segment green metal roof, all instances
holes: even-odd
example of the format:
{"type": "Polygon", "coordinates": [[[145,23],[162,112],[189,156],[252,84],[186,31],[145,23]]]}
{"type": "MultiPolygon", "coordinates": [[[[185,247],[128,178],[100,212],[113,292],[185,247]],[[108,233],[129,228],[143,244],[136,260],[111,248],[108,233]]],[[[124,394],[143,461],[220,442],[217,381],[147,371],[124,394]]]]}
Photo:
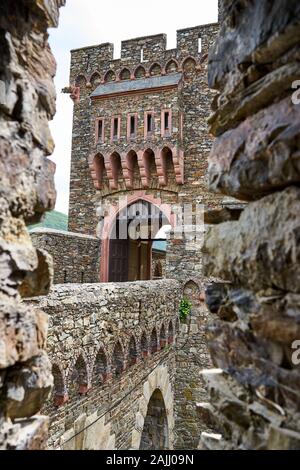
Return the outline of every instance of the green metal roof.
{"type": "Polygon", "coordinates": [[[152,244],[152,249],[156,251],[166,252],[167,244],[166,240],[154,240],[152,244]]]}

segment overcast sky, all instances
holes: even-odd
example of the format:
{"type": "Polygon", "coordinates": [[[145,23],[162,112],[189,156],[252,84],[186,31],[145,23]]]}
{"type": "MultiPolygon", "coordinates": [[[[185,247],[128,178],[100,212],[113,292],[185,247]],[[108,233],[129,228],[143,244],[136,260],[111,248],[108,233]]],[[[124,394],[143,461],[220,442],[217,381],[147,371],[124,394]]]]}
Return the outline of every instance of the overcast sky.
{"type": "Polygon", "coordinates": [[[62,88],[69,85],[70,49],[108,42],[115,43],[114,57],[119,59],[121,40],[161,33],[166,33],[168,38],[167,45],[168,49],[176,47],[176,30],[217,21],[217,0],[186,0],[182,1],[172,0],[116,0],[112,1],[98,0],[67,0],[67,5],[61,9],[59,28],[50,30],[50,43],[58,64],[57,75],[55,80],[57,89],[57,113],[51,125],[51,129],[56,145],[55,151],[52,157],[56,164],[56,179],[57,197],[56,210],[68,213],[69,180],[71,149],[72,118],[73,104],[69,96],[60,93],[62,88]]]}

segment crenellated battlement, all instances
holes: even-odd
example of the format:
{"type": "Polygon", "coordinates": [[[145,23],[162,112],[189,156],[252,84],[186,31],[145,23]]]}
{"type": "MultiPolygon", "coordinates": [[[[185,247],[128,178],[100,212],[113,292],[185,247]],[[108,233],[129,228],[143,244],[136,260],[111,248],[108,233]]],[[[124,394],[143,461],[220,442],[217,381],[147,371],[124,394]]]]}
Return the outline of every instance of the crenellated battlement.
{"type": "Polygon", "coordinates": [[[167,39],[167,34],[157,34],[159,35],[148,36],[126,40],[121,42],[121,60],[127,59],[131,60],[135,60],[138,62],[149,61],[153,60],[166,51],[167,39]]]}
{"type": "Polygon", "coordinates": [[[71,51],[71,67],[70,84],[78,84],[83,81],[87,84],[93,84],[96,79],[97,83],[104,83],[108,81],[140,78],[135,70],[144,69],[143,75],[150,76],[156,66],[155,74],[159,74],[163,75],[169,72],[170,61],[175,61],[175,65],[178,71],[182,70],[184,62],[187,58],[192,58],[199,65],[206,56],[213,37],[216,33],[218,29],[218,23],[214,23],[177,30],[177,47],[172,49],[167,49],[167,34],[159,34],[130,39],[122,41],[121,46],[121,57],[118,59],[114,59],[114,45],[111,43],[107,43],[75,49],[71,51]]]}

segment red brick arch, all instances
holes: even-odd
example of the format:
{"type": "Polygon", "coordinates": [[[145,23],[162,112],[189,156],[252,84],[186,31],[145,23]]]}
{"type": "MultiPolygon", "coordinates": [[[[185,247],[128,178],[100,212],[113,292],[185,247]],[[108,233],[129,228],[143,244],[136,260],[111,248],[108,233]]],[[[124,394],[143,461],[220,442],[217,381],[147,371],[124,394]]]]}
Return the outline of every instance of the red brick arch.
{"type": "Polygon", "coordinates": [[[118,80],[127,80],[132,78],[132,73],[128,67],[125,67],[121,69],[118,75],[118,80]],[[128,75],[128,78],[125,77],[125,75],[128,75]]]}
{"type": "Polygon", "coordinates": [[[119,339],[114,345],[112,355],[112,371],[113,375],[118,376],[120,376],[124,371],[126,367],[125,359],[125,355],[124,348],[122,343],[119,339]]]}
{"type": "Polygon", "coordinates": [[[110,366],[108,355],[106,349],[103,344],[101,344],[96,353],[92,369],[92,377],[91,381],[93,385],[97,385],[100,383],[104,383],[109,378],[110,366]]]}
{"type": "Polygon", "coordinates": [[[151,332],[150,339],[150,353],[152,354],[156,353],[159,349],[159,337],[157,332],[157,328],[154,326],[151,332]]]}
{"type": "Polygon", "coordinates": [[[75,84],[76,86],[80,86],[82,82],[84,82],[84,86],[86,86],[89,81],[87,77],[84,73],[81,73],[77,75],[75,79],[75,84]]]}
{"type": "Polygon", "coordinates": [[[142,358],[144,358],[148,356],[149,352],[149,342],[146,331],[143,330],[141,333],[140,342],[140,354],[142,358]]]}
{"type": "Polygon", "coordinates": [[[88,163],[92,178],[94,186],[97,189],[102,189],[103,185],[103,179],[106,172],[104,157],[99,151],[95,156],[90,158],[88,163]]]}
{"type": "Polygon", "coordinates": [[[167,332],[168,330],[168,344],[173,344],[174,340],[174,327],[173,322],[171,319],[169,322],[167,332]]]}
{"type": "Polygon", "coordinates": [[[151,74],[152,70],[156,67],[160,69],[160,72],[156,75],[158,75],[162,74],[163,70],[163,67],[159,62],[155,62],[151,64],[149,68],[149,73],[151,77],[151,74]]]}
{"type": "Polygon", "coordinates": [[[174,228],[176,219],[175,214],[171,214],[171,209],[168,204],[163,204],[160,199],[156,199],[150,195],[146,195],[145,191],[139,191],[134,195],[125,199],[124,203],[119,206],[116,206],[114,212],[105,217],[104,224],[101,237],[102,239],[101,255],[100,270],[100,282],[108,282],[108,273],[109,253],[109,249],[110,235],[114,225],[116,219],[119,213],[128,206],[138,201],[145,201],[149,202],[155,206],[162,211],[167,218],[171,226],[174,228]]]}
{"type": "Polygon", "coordinates": [[[184,71],[185,64],[189,62],[193,62],[195,66],[195,70],[197,67],[197,61],[195,57],[191,56],[188,56],[184,58],[181,63],[181,69],[184,71]]]}
{"type": "Polygon", "coordinates": [[[160,329],[159,340],[159,345],[162,350],[166,345],[167,343],[166,329],[164,324],[163,322],[160,329]]]}
{"type": "Polygon", "coordinates": [[[129,341],[127,349],[127,363],[130,367],[131,366],[136,364],[138,360],[138,356],[137,341],[134,335],[132,334],[129,341]]]}
{"type": "Polygon", "coordinates": [[[140,64],[134,69],[133,73],[133,77],[136,79],[140,78],[136,76],[138,71],[141,70],[139,71],[143,70],[144,74],[143,77],[146,77],[147,76],[147,72],[145,68],[142,64],[140,64]]]}
{"type": "Polygon", "coordinates": [[[104,82],[110,81],[114,81],[117,80],[117,75],[114,70],[110,69],[108,70],[107,70],[104,76],[104,82]],[[114,77],[114,79],[108,80],[109,77],[114,77]]]}
{"type": "Polygon", "coordinates": [[[99,85],[102,81],[102,80],[100,72],[96,71],[94,71],[91,75],[88,81],[90,83],[93,85],[95,80],[98,78],[99,80],[99,85]]]}
{"type": "Polygon", "coordinates": [[[175,58],[171,58],[166,64],[164,68],[164,70],[166,74],[171,73],[175,73],[173,72],[169,72],[168,69],[169,66],[174,63],[176,66],[176,72],[180,71],[180,66],[178,62],[175,58]]]}
{"type": "Polygon", "coordinates": [[[53,403],[55,407],[58,407],[66,403],[69,399],[67,391],[65,372],[57,360],[57,362],[52,363],[52,372],[54,384],[53,389],[53,403]]]}
{"type": "Polygon", "coordinates": [[[68,389],[70,395],[70,388],[74,389],[73,390],[73,396],[75,392],[81,394],[86,394],[90,388],[90,378],[88,362],[87,358],[84,351],[79,351],[76,355],[69,368],[67,377],[68,389]],[[74,386],[76,381],[76,387],[74,386]]]}

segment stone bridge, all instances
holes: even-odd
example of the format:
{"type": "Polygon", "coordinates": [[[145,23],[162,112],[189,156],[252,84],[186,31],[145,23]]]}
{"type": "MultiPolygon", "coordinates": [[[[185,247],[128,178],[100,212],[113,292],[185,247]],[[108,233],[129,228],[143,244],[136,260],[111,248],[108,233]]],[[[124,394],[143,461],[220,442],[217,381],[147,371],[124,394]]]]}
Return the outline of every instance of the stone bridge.
{"type": "Polygon", "coordinates": [[[178,312],[180,299],[180,286],[175,280],[114,284],[80,284],[56,285],[48,296],[30,300],[36,308],[42,308],[49,316],[48,353],[53,367],[54,387],[51,397],[42,411],[50,417],[50,438],[47,446],[52,449],[172,449],[174,440],[174,390],[176,337],[179,330],[178,312]]]}

